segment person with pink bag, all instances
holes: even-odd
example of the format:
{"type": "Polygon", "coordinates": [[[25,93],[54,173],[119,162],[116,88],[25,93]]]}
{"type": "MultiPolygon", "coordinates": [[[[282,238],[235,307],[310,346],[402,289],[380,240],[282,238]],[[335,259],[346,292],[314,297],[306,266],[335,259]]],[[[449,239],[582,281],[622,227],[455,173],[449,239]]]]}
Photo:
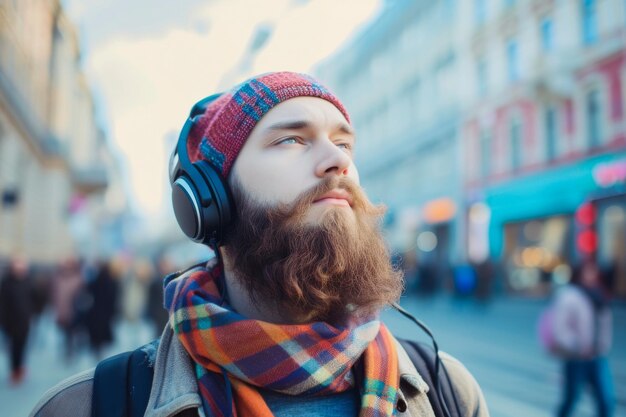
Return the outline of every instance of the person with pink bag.
{"type": "Polygon", "coordinates": [[[603,284],[601,271],[595,261],[588,260],[575,270],[571,282],[558,291],[553,304],[540,320],[540,338],[553,355],[563,360],[563,397],[557,416],[566,417],[571,415],[584,387],[588,385],[595,400],[597,408],[597,416],[608,417],[613,415],[615,397],[610,369],[607,357],[612,341],[612,314],[610,309],[608,292],[603,284]]]}

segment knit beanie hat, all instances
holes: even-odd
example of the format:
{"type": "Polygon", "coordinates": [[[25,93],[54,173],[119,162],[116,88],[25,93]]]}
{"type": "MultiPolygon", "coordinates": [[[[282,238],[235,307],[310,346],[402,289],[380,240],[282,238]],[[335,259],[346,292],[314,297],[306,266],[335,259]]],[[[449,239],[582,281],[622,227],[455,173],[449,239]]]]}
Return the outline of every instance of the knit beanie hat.
{"type": "Polygon", "coordinates": [[[253,129],[260,119],[276,105],[291,98],[306,96],[321,98],[330,102],[342,113],[348,122],[350,122],[348,114],[341,102],[330,91],[311,76],[290,72],[275,72],[256,76],[242,83],[209,104],[205,112],[194,125],[187,140],[188,154],[191,161],[206,160],[210,162],[220,171],[225,179],[228,175],[236,158],[253,129]]]}

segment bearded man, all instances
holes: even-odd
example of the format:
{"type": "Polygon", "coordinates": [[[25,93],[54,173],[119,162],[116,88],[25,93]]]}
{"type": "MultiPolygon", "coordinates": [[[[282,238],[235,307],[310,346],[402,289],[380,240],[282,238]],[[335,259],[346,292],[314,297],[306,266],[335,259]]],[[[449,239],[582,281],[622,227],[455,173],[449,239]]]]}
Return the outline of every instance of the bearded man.
{"type": "MultiPolygon", "coordinates": [[[[183,128],[172,173],[175,216],[188,236],[213,247],[217,256],[206,264],[165,278],[165,304],[171,317],[159,342],[145,416],[199,415],[204,416],[434,416],[427,394],[430,389],[397,340],[379,320],[380,309],[398,300],[402,290],[402,275],[393,268],[379,229],[383,208],[372,204],[359,186],[359,175],[352,159],[357,140],[346,109],[331,92],[310,76],[287,72],[260,75],[209,101],[183,128]]],[[[90,416],[93,370],[49,393],[32,414],[41,417],[65,415],[57,410],[72,410],[71,415],[90,416]]],[[[464,416],[488,416],[480,387],[460,363],[446,355],[443,359],[454,389],[455,407],[464,416]]]]}

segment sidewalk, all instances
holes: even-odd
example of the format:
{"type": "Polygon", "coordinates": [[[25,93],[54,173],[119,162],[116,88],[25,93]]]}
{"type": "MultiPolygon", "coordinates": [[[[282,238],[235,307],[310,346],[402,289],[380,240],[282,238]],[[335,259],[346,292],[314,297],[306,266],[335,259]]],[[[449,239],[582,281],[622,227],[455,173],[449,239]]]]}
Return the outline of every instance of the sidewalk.
{"type": "MultiPolygon", "coordinates": [[[[561,363],[542,351],[536,336],[537,318],[546,301],[501,297],[486,305],[479,305],[470,300],[453,300],[447,297],[428,299],[407,296],[402,302],[402,306],[427,324],[433,332],[441,348],[460,359],[472,373],[482,387],[492,415],[498,417],[554,417],[560,398],[561,363]]],[[[616,416],[626,416],[626,334],[623,330],[626,326],[626,309],[623,305],[614,307],[614,343],[609,359],[612,368],[617,400],[616,416]]],[[[398,336],[428,341],[427,337],[416,326],[393,311],[388,311],[382,316],[390,329],[398,336]]],[[[577,408],[577,417],[595,416],[594,408],[589,395],[585,393],[577,408]]]]}
{"type": "MultiPolygon", "coordinates": [[[[4,343],[0,350],[0,417],[26,417],[38,401],[47,390],[62,380],[81,371],[94,367],[98,360],[87,350],[79,351],[71,361],[66,361],[63,354],[62,339],[53,320],[50,315],[44,315],[32,330],[29,346],[26,356],[27,374],[23,383],[15,388],[8,383],[9,369],[8,360],[4,343]]],[[[133,326],[127,323],[122,323],[115,328],[116,342],[103,353],[103,357],[107,357],[119,352],[132,349],[152,340],[152,330],[147,324],[143,323],[133,326]]]]}

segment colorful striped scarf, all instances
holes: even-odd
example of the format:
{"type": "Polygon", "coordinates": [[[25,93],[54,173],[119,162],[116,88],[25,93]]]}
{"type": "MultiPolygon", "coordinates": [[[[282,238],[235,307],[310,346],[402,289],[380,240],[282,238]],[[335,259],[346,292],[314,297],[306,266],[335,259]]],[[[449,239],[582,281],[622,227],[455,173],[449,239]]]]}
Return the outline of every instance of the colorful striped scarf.
{"type": "Polygon", "coordinates": [[[363,375],[360,417],[391,416],[394,410],[399,380],[397,354],[393,339],[384,325],[378,320],[356,320],[345,327],[335,327],[323,322],[293,325],[275,324],[243,317],[228,306],[224,298],[224,284],[221,265],[211,265],[208,269],[200,268],[179,276],[168,277],[165,282],[165,301],[170,313],[170,324],[194,362],[205,413],[208,417],[235,416],[258,416],[269,417],[273,415],[255,387],[259,387],[290,395],[322,395],[343,392],[355,386],[354,365],[362,358],[363,375]]]}

